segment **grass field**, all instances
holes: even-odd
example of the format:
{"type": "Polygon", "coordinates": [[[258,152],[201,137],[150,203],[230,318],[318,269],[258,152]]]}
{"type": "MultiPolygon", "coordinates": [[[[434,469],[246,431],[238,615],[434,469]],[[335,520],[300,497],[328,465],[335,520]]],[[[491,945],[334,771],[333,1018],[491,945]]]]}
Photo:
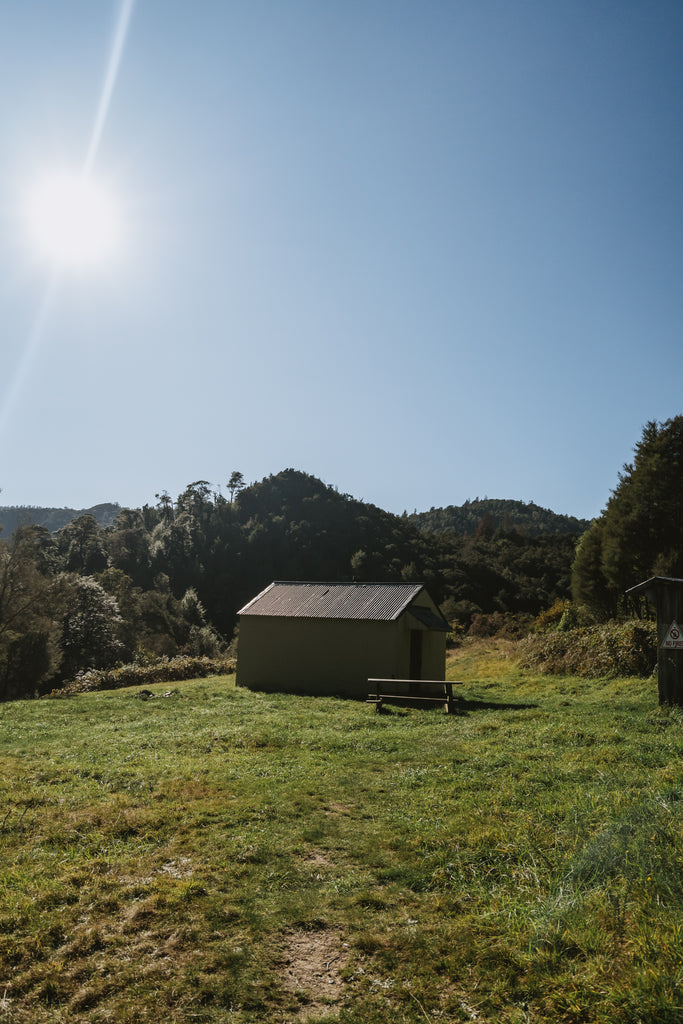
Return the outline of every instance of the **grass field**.
{"type": "Polygon", "coordinates": [[[434,710],[395,708],[380,716],[362,702],[249,693],[226,677],[152,688],[153,698],[129,690],[0,705],[0,1022],[294,1022],[355,1024],[477,1021],[481,1024],[556,1022],[672,1024],[683,1020],[683,714],[658,707],[655,682],[538,677],[518,670],[504,649],[476,645],[463,648],[449,665],[448,678],[463,679],[458,716],[434,710]]]}

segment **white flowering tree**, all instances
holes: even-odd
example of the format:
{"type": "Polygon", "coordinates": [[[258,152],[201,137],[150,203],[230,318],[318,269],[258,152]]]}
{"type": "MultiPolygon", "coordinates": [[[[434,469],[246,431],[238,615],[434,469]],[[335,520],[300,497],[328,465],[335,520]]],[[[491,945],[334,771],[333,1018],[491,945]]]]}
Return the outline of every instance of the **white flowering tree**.
{"type": "Polygon", "coordinates": [[[93,577],[64,574],[58,580],[64,600],[64,616],[62,622],[61,647],[63,655],[61,675],[68,679],[83,669],[110,667],[120,660],[124,647],[118,634],[123,622],[116,599],[105,591],[93,577]]]}

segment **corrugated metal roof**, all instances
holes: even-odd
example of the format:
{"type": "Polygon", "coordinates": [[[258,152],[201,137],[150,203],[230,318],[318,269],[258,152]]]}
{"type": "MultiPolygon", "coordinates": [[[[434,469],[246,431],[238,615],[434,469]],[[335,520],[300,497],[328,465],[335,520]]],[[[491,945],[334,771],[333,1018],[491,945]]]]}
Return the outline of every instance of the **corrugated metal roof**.
{"type": "Polygon", "coordinates": [[[378,621],[392,621],[398,617],[423,588],[421,584],[326,583],[274,582],[241,609],[237,614],[310,618],[362,619],[378,621]]]}
{"type": "Polygon", "coordinates": [[[630,593],[643,592],[649,589],[654,589],[655,585],[674,586],[680,587],[683,583],[683,579],[658,576],[655,576],[626,590],[625,593],[630,593]]]}

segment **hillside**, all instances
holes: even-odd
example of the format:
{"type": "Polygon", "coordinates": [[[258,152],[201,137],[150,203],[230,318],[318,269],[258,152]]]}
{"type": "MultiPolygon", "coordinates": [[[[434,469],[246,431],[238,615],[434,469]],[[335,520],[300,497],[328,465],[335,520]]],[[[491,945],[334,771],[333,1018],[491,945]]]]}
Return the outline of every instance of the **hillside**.
{"type": "Polygon", "coordinates": [[[422,531],[434,533],[451,532],[460,536],[474,536],[499,530],[505,533],[516,532],[528,537],[569,535],[580,535],[591,525],[588,520],[557,513],[534,504],[510,499],[476,499],[459,506],[448,506],[410,515],[408,519],[422,531]]]}
{"type": "Polygon", "coordinates": [[[24,525],[35,525],[45,527],[50,533],[54,533],[80,516],[85,515],[92,515],[101,527],[107,527],[113,523],[121,509],[120,505],[113,503],[102,503],[87,509],[76,510],[69,508],[50,508],[31,506],[0,506],[0,524],[2,539],[7,540],[13,535],[18,527],[24,525]]]}

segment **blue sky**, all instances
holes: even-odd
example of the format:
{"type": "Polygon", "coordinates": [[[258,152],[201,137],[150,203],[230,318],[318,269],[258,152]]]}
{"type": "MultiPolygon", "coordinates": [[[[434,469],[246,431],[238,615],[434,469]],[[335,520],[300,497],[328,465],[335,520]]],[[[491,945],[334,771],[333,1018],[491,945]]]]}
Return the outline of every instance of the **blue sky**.
{"type": "Polygon", "coordinates": [[[683,413],[681,353],[682,3],[659,0],[186,0],[59,0],[0,2],[0,298],[2,341],[0,385],[0,503],[85,507],[108,500],[136,507],[204,478],[218,489],[237,468],[249,482],[292,466],[393,512],[421,510],[483,496],[517,498],[587,519],[600,513],[646,422],[683,413]],[[55,272],[31,246],[20,212],[30,182],[58,167],[82,168],[90,153],[92,171],[117,197],[122,238],[116,254],[99,265],[55,272]]]}

